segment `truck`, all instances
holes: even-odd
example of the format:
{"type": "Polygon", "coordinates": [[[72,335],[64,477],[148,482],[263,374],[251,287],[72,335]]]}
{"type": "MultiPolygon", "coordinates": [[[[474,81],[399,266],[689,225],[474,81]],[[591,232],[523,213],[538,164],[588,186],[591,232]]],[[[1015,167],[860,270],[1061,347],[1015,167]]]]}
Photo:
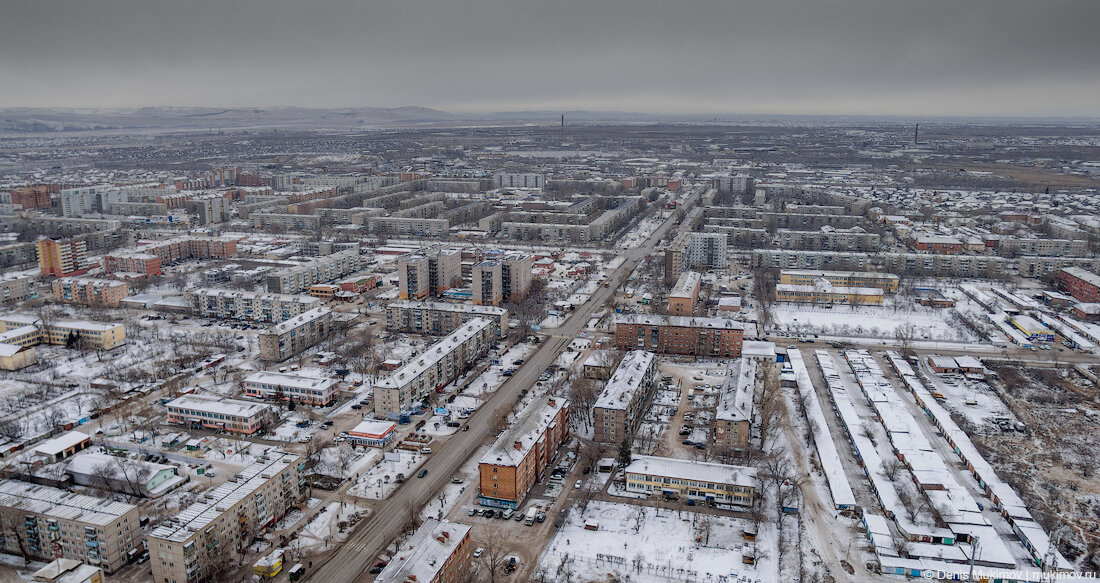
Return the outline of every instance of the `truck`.
{"type": "Polygon", "coordinates": [[[525,525],[530,526],[534,524],[538,512],[538,508],[533,506],[534,507],[529,508],[524,521],[525,525]]]}

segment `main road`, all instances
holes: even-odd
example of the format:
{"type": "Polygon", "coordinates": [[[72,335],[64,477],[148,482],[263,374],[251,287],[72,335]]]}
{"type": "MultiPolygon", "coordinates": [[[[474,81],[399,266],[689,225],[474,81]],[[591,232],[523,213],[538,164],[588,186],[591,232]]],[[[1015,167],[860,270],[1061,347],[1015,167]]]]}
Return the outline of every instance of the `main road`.
{"type": "MultiPolygon", "coordinates": [[[[447,483],[463,462],[471,456],[490,433],[490,419],[499,407],[513,407],[521,390],[533,386],[539,376],[564,350],[587,323],[590,317],[598,308],[607,305],[610,298],[643,257],[653,252],[657,243],[675,222],[674,214],[660,226],[640,247],[627,250],[621,255],[625,260],[609,277],[610,287],[598,287],[587,302],[575,308],[570,316],[540,347],[467,421],[470,430],[456,433],[446,442],[439,445],[422,467],[428,474],[423,478],[411,477],[382,504],[377,512],[359,526],[335,554],[307,579],[317,583],[351,583],[367,577],[366,573],[377,557],[409,521],[447,483]]],[[[697,188],[687,199],[684,206],[690,208],[702,190],[697,188]]]]}

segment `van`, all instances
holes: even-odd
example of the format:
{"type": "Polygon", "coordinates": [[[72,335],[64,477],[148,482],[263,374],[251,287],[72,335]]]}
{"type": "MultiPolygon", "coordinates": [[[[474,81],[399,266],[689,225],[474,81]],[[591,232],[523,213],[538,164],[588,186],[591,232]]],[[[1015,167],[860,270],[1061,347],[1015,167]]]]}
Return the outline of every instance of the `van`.
{"type": "Polygon", "coordinates": [[[531,507],[528,511],[524,521],[525,525],[532,526],[535,522],[538,511],[537,507],[531,507]]]}
{"type": "Polygon", "coordinates": [[[514,515],[515,513],[513,509],[508,509],[503,512],[502,518],[506,520],[507,520],[511,519],[514,515]]]}
{"type": "Polygon", "coordinates": [[[433,450],[429,447],[421,447],[419,451],[422,454],[426,454],[424,455],[431,454],[433,450]]]}

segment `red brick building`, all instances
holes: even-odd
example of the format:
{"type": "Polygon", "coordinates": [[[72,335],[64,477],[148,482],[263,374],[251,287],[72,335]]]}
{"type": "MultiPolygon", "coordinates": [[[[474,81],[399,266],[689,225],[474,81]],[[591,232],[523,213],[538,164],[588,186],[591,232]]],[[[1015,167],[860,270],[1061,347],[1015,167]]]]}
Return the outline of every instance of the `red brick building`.
{"type": "Polygon", "coordinates": [[[923,236],[916,239],[914,246],[917,251],[928,252],[940,254],[950,254],[961,253],[965,248],[965,244],[957,238],[940,236],[923,236]]]}
{"type": "Polygon", "coordinates": [[[13,204],[21,205],[23,209],[41,208],[46,209],[51,208],[50,190],[50,185],[34,185],[32,186],[19,187],[10,191],[13,204]]]}
{"type": "Polygon", "coordinates": [[[1095,303],[1100,302],[1100,275],[1075,267],[1061,269],[1058,279],[1061,289],[1068,292],[1077,300],[1084,303],[1095,303]]]}
{"type": "Polygon", "coordinates": [[[735,358],[741,356],[744,331],[741,323],[721,318],[712,318],[631,314],[618,316],[615,322],[615,335],[617,348],[624,351],[641,350],[670,354],[693,355],[703,357],[720,357],[735,358]]]}
{"type": "Polygon", "coordinates": [[[569,429],[568,417],[570,408],[568,401],[551,397],[546,400],[535,400],[522,411],[510,429],[500,435],[494,445],[479,459],[479,492],[478,501],[480,505],[504,508],[518,508],[534,484],[542,480],[560,445],[568,439],[569,429]]]}

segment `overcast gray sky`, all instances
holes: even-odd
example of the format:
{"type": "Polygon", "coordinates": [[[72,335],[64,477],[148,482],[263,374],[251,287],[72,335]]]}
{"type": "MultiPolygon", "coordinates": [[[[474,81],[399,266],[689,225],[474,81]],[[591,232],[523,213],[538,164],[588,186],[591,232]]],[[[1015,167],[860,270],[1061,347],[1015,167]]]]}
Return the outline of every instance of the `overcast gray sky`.
{"type": "Polygon", "coordinates": [[[726,0],[275,0],[0,0],[0,106],[126,107],[152,105],[213,106],[301,105],[323,107],[420,105],[458,112],[582,109],[682,113],[713,113],[1100,116],[1100,0],[773,0],[754,2],[726,0]]]}

